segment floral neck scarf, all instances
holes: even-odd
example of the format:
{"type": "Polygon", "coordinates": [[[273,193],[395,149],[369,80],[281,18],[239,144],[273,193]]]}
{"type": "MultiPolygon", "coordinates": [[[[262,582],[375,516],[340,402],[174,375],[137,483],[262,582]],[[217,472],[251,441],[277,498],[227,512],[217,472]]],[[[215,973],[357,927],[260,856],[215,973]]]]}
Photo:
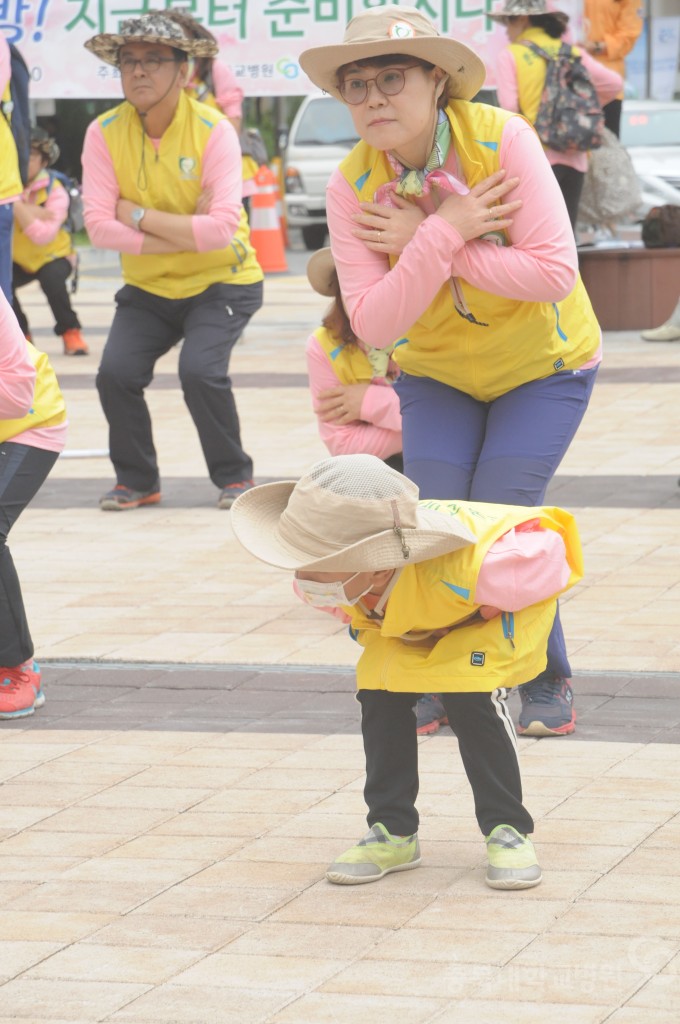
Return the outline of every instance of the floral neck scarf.
{"type": "Polygon", "coordinates": [[[433,184],[459,194],[467,194],[469,189],[453,175],[443,169],[448,157],[452,140],[451,127],[448,118],[443,110],[439,110],[432,149],[423,170],[405,167],[392,153],[387,153],[387,159],[397,175],[395,179],[378,188],[373,201],[392,207],[392,194],[407,198],[419,198],[429,194],[433,184]]]}

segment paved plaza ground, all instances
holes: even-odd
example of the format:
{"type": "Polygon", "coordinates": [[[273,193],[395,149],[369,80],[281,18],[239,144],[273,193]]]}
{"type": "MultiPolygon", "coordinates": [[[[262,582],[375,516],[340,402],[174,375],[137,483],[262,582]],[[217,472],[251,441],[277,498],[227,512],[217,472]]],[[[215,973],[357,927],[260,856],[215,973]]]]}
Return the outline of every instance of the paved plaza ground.
{"type": "MultiPolygon", "coordinates": [[[[584,542],[587,576],[562,604],[580,720],[573,738],[520,741],[526,803],[534,816],[544,883],[524,893],[500,893],[484,886],[485,853],[450,730],[421,740],[422,867],[364,887],[331,886],[322,877],[329,860],[364,833],[363,759],[351,670],[359,650],[333,620],[295,602],[287,575],[255,561],[238,547],[205,466],[176,378],[176,351],[163,359],[148,395],[162,470],[163,503],[125,514],[101,514],[96,500],[113,482],[94,377],[118,282],[115,269],[89,260],[76,301],[93,355],[77,360],[63,358],[39,293],[22,292],[38,344],[50,353],[66,394],[71,424],[68,451],[12,533],[12,549],[22,579],[48,703],[33,718],[0,725],[0,1024],[348,1024],[407,1016],[411,1024],[605,1024],[672,1024],[680,1018],[680,435],[680,346],[644,344],[636,332],[606,335],[604,363],[587,416],[548,496],[576,513],[584,542]]],[[[233,353],[232,368],[245,445],[254,457],[258,481],[296,477],[323,454],[306,391],[304,342],[325,307],[298,272],[266,279],[266,303],[233,353]]]]}

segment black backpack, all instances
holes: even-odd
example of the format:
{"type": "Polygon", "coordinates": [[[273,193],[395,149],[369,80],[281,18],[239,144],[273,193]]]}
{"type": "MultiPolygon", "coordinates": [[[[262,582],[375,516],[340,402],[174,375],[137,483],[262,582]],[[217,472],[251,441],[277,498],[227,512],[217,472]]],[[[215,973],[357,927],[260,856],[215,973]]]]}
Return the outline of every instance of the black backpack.
{"type": "Polygon", "coordinates": [[[572,48],[563,42],[556,55],[552,56],[533,42],[523,40],[522,44],[546,61],[546,78],[538,112],[534,126],[544,146],[559,152],[592,150],[601,147],[604,118],[595,88],[579,56],[572,53],[572,48]]]}
{"type": "Polygon", "coordinates": [[[84,217],[81,187],[77,181],[62,172],[49,168],[48,173],[50,178],[49,192],[53,186],[55,180],[59,181],[69,196],[68,215],[64,226],[70,234],[84,230],[84,217]]]}
{"type": "Polygon", "coordinates": [[[27,185],[28,177],[28,164],[30,152],[30,134],[31,126],[30,121],[29,94],[30,72],[20,52],[13,44],[9,43],[11,63],[10,92],[10,99],[2,104],[2,113],[11,128],[17,152],[19,168],[22,183],[27,185]]]}

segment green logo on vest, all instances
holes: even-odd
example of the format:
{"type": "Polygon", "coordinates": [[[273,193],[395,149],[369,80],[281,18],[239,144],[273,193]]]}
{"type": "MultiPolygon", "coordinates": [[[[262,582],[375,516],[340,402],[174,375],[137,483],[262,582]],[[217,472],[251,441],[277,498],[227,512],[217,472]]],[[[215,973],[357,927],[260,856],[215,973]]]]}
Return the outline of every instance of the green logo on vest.
{"type": "Polygon", "coordinates": [[[181,178],[185,180],[191,180],[197,178],[196,169],[196,160],[191,157],[183,157],[179,156],[179,169],[181,178]]]}
{"type": "Polygon", "coordinates": [[[483,666],[485,663],[485,653],[476,651],[478,652],[472,652],[470,662],[472,666],[479,667],[483,666]]]}

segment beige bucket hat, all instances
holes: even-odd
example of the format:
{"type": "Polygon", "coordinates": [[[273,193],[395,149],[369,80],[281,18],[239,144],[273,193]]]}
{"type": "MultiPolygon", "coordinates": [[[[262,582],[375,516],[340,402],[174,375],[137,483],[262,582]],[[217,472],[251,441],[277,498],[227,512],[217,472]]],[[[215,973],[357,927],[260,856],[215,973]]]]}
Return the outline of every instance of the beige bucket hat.
{"type": "Polygon", "coordinates": [[[219,49],[216,42],[205,39],[190,39],[179,24],[163,13],[155,12],[121,21],[118,33],[101,33],[84,42],[85,47],[103,61],[114,66],[118,65],[120,48],[127,43],[153,43],[166,45],[184,51],[189,57],[200,58],[217,56],[219,49]]]}
{"type": "Polygon", "coordinates": [[[344,65],[361,59],[398,53],[409,55],[424,60],[442,68],[449,75],[448,94],[450,98],[472,99],[483,85],[485,77],[485,67],[482,61],[470,48],[454,40],[440,35],[432,22],[416,8],[408,6],[387,5],[368,9],[355,16],[347,25],[342,44],[308,49],[300,55],[300,65],[313,83],[326,92],[341,100],[337,78],[338,69],[344,65]]]}
{"type": "Polygon", "coordinates": [[[316,251],[308,260],[306,271],[309,282],[314,290],[322,296],[335,297],[334,281],[336,270],[334,261],[330,247],[326,247],[316,251]]]}
{"type": "Polygon", "coordinates": [[[289,570],[353,572],[400,568],[448,553],[475,542],[476,538],[456,519],[418,505],[418,486],[376,457],[369,455],[347,455],[329,458],[314,465],[298,482],[286,481],[262,485],[243,493],[231,508],[231,523],[237,539],[253,555],[266,563],[289,570]]]}

